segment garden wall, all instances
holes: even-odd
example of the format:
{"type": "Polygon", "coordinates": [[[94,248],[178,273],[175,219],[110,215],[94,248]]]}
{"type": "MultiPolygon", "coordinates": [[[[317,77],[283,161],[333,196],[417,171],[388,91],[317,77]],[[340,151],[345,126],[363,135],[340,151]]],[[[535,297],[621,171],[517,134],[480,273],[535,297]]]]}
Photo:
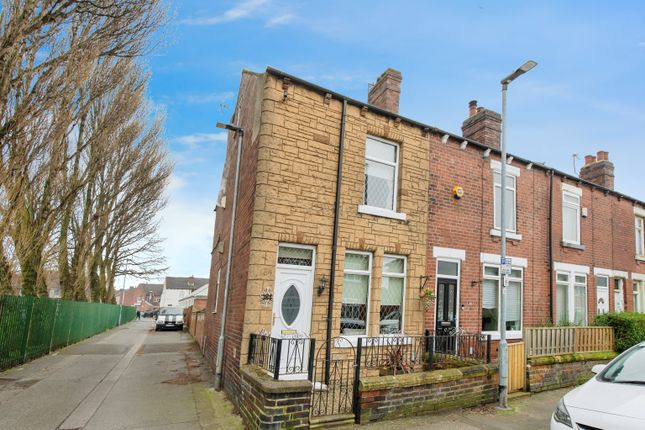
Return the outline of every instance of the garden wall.
{"type": "Polygon", "coordinates": [[[564,354],[536,357],[532,357],[527,360],[527,378],[528,390],[531,392],[538,392],[578,385],[583,383],[590,379],[593,375],[591,368],[597,364],[605,364],[617,355],[615,352],[592,352],[590,353],[580,353],[564,354]]]}
{"type": "Polygon", "coordinates": [[[275,380],[257,366],[249,365],[240,368],[241,378],[240,402],[238,406],[246,428],[253,429],[278,429],[282,428],[295,429],[304,429],[309,428],[309,421],[311,390],[311,383],[307,380],[293,381],[275,380]]]}
{"type": "Polygon", "coordinates": [[[393,376],[383,376],[363,378],[360,383],[360,424],[369,422],[430,413],[449,409],[473,406],[497,401],[498,385],[498,364],[486,364],[460,368],[405,374],[393,376]]]}

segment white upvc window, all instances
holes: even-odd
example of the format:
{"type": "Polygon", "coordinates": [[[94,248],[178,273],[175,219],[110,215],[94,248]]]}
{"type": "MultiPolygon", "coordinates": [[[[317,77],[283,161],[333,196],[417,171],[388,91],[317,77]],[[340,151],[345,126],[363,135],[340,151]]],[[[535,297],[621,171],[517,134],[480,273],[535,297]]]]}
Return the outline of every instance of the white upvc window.
{"type": "MultiPolygon", "coordinates": [[[[483,269],[482,302],[482,333],[498,333],[500,330],[499,313],[501,298],[501,293],[500,270],[499,265],[494,265],[484,264],[483,269]]],[[[516,332],[520,333],[522,329],[522,319],[523,269],[519,268],[513,267],[510,275],[507,276],[508,282],[506,289],[506,307],[505,311],[506,319],[506,330],[509,332],[516,332]]]]}
{"type": "Polygon", "coordinates": [[[645,237],[644,218],[636,216],[635,219],[635,246],[636,244],[635,250],[636,256],[641,257],[645,257],[645,237]]]}
{"type": "Polygon", "coordinates": [[[625,279],[616,277],[614,279],[614,312],[624,312],[625,310],[624,295],[624,291],[625,279]]]}
{"type": "Polygon", "coordinates": [[[634,312],[645,313],[645,308],[644,304],[645,300],[645,295],[644,282],[641,280],[633,280],[633,294],[634,308],[634,312]]]}
{"type": "MultiPolygon", "coordinates": [[[[507,173],[506,177],[505,192],[505,203],[504,218],[506,230],[509,232],[516,233],[516,176],[507,173]]],[[[494,228],[497,230],[501,230],[501,219],[502,215],[501,200],[501,172],[495,170],[493,174],[494,182],[494,228]]]]}
{"type": "Polygon", "coordinates": [[[383,335],[396,334],[403,334],[403,329],[404,301],[405,293],[406,258],[401,256],[389,255],[384,255],[383,260],[383,266],[382,279],[379,333],[383,335]]]}
{"type": "Polygon", "coordinates": [[[597,315],[604,314],[609,312],[609,277],[606,275],[598,275],[595,277],[596,289],[596,298],[597,304],[596,313],[597,315]]]}
{"type": "Polygon", "coordinates": [[[579,325],[585,325],[587,322],[587,275],[573,272],[568,272],[558,271],[556,274],[556,323],[561,324],[569,323],[579,325]]]}
{"type": "Polygon", "coordinates": [[[563,231],[562,236],[564,242],[580,245],[580,223],[581,201],[581,196],[575,193],[563,189],[563,197],[562,201],[563,213],[562,217],[563,225],[562,227],[563,231]]]}
{"type": "Polygon", "coordinates": [[[397,212],[397,207],[399,157],[399,145],[385,140],[373,137],[368,137],[366,141],[365,169],[364,198],[363,204],[368,207],[380,208],[388,211],[397,212]]]}
{"type": "Polygon", "coordinates": [[[345,255],[343,289],[340,322],[340,334],[345,335],[367,335],[369,308],[369,296],[371,279],[372,261],[372,254],[368,252],[351,251],[347,251],[345,255]]]}

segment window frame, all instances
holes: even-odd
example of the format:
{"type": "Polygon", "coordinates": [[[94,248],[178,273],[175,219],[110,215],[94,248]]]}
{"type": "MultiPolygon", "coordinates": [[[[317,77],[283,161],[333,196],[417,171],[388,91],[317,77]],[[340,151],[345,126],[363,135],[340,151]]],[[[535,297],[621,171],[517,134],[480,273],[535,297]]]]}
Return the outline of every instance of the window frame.
{"type": "Polygon", "coordinates": [[[636,257],[641,257],[641,258],[645,257],[645,218],[639,216],[635,216],[635,253],[636,257]],[[638,240],[640,237],[640,250],[639,248],[639,244],[638,240]],[[638,225],[640,221],[640,226],[638,225]]]}
{"type": "Polygon", "coordinates": [[[433,307],[435,314],[432,319],[436,323],[438,309],[437,308],[437,291],[439,278],[443,278],[447,279],[456,280],[457,284],[456,299],[456,313],[455,317],[457,330],[460,326],[460,289],[461,267],[462,260],[457,258],[441,257],[437,257],[435,267],[435,303],[433,307]],[[444,262],[457,264],[457,275],[447,275],[439,273],[439,262],[444,262]]]}
{"type": "MultiPolygon", "coordinates": [[[[506,183],[506,189],[513,191],[513,211],[512,216],[514,229],[511,229],[507,224],[506,229],[507,233],[517,233],[517,176],[507,171],[506,174],[507,178],[506,183]],[[513,187],[509,187],[509,178],[512,178],[514,183],[513,187]]],[[[495,191],[499,188],[502,193],[501,186],[501,170],[493,169],[493,226],[494,230],[501,231],[501,219],[498,219],[497,212],[497,206],[501,204],[501,193],[499,199],[495,199],[495,191]],[[495,180],[496,174],[499,174],[500,180],[498,184],[495,180]]],[[[504,216],[500,208],[501,217],[504,216]]]]}
{"type": "MultiPolygon", "coordinates": [[[[566,323],[568,324],[577,325],[575,321],[575,287],[583,284],[576,282],[576,277],[580,276],[585,278],[585,319],[582,325],[586,325],[588,323],[589,309],[588,297],[589,297],[589,274],[574,271],[560,270],[555,270],[555,279],[556,291],[555,293],[556,299],[555,303],[556,307],[555,315],[557,319],[558,312],[557,289],[558,284],[564,284],[564,281],[558,281],[558,274],[566,275],[568,279],[566,282],[567,288],[566,323]]],[[[560,320],[555,320],[555,325],[561,324],[560,320]]],[[[596,305],[596,312],[597,310],[597,303],[596,305]]]]}
{"type": "Polygon", "coordinates": [[[407,256],[392,254],[383,254],[383,263],[381,273],[381,303],[379,307],[379,329],[378,327],[379,336],[385,337],[386,336],[400,336],[404,335],[405,323],[405,305],[407,281],[407,256]],[[388,277],[402,278],[403,282],[401,302],[401,320],[399,333],[393,334],[382,334],[380,324],[380,308],[382,305],[383,298],[382,294],[383,290],[383,278],[388,277]],[[384,262],[385,258],[395,258],[403,260],[403,273],[397,273],[385,272],[385,264],[384,262]]]}
{"type": "MultiPolygon", "coordinates": [[[[610,294],[610,276],[605,274],[594,274],[594,281],[596,288],[596,316],[600,314],[598,308],[598,288],[606,288],[607,292],[607,299],[609,302],[610,294]],[[600,286],[598,282],[600,278],[606,279],[606,286],[600,286]]],[[[611,312],[610,311],[610,307],[608,302],[607,305],[607,313],[611,312]]]]}
{"type": "Polygon", "coordinates": [[[357,339],[360,337],[369,337],[370,305],[371,296],[372,274],[374,257],[373,252],[353,250],[345,250],[343,265],[343,290],[341,296],[341,306],[339,318],[339,335],[349,339],[353,343],[352,341],[357,339]],[[346,286],[344,279],[346,274],[368,275],[366,305],[365,328],[365,334],[343,334],[340,327],[342,316],[343,297],[346,286]],[[369,258],[367,271],[351,269],[347,269],[345,263],[347,254],[367,255],[369,258]]]}
{"type": "MultiPolygon", "coordinates": [[[[502,279],[501,268],[499,264],[483,263],[482,266],[482,281],[480,299],[480,313],[483,312],[483,279],[496,280],[497,282],[497,306],[498,314],[496,331],[484,330],[480,330],[482,334],[490,334],[492,338],[498,338],[500,335],[500,323],[499,312],[501,309],[502,279]],[[498,275],[496,276],[486,274],[486,267],[492,267],[498,269],[498,275]]],[[[512,270],[519,270],[521,274],[520,278],[513,277],[509,275],[504,276],[511,281],[520,283],[520,326],[519,330],[506,330],[507,336],[509,338],[521,338],[524,325],[523,319],[524,315],[523,309],[524,291],[524,267],[518,266],[512,266],[512,270]]],[[[481,328],[481,316],[480,318],[479,324],[481,328]]]]}
{"type": "Polygon", "coordinates": [[[567,189],[562,189],[562,241],[566,243],[580,245],[581,243],[581,224],[580,220],[581,216],[582,199],[582,195],[567,189]],[[576,224],[576,239],[572,240],[565,237],[565,218],[565,207],[572,208],[572,204],[565,201],[565,196],[571,197],[577,199],[578,203],[575,207],[576,212],[576,216],[575,220],[576,224]]]}
{"type": "Polygon", "coordinates": [[[368,208],[374,208],[379,210],[390,211],[396,213],[398,209],[399,170],[400,160],[400,144],[381,138],[369,135],[365,138],[365,163],[364,180],[362,204],[361,206],[368,208]],[[367,174],[367,160],[377,163],[388,165],[394,168],[394,178],[392,202],[392,208],[385,208],[371,205],[367,203],[367,182],[366,178],[367,174]],[[368,140],[372,140],[382,144],[394,146],[395,150],[395,162],[390,161],[368,156],[367,151],[368,140]]]}

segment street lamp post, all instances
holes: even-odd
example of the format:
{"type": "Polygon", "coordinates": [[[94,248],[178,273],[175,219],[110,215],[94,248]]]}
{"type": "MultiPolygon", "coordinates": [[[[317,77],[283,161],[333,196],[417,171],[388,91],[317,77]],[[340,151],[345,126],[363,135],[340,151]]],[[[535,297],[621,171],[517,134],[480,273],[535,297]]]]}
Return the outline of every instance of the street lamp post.
{"type": "Polygon", "coordinates": [[[501,150],[501,172],[500,213],[501,247],[500,270],[500,278],[502,282],[501,288],[502,292],[500,300],[500,319],[499,368],[499,407],[502,409],[508,409],[508,346],[506,338],[506,287],[508,283],[506,276],[510,273],[510,265],[506,259],[506,239],[507,233],[506,229],[505,208],[507,152],[506,135],[507,128],[506,123],[507,119],[506,112],[506,100],[508,84],[537,65],[535,61],[529,60],[501,81],[502,87],[502,121],[501,150]]]}

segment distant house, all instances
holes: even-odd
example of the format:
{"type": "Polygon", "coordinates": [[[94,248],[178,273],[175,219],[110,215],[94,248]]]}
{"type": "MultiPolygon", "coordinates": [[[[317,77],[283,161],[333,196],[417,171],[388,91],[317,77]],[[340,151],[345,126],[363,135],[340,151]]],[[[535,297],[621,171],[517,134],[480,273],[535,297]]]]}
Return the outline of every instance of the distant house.
{"type": "MultiPolygon", "coordinates": [[[[45,271],[45,282],[47,289],[48,297],[54,299],[60,299],[62,296],[62,291],[60,283],[60,279],[58,271],[45,271]]],[[[20,273],[14,273],[11,280],[11,284],[13,291],[14,295],[22,296],[22,277],[20,273]]]]}
{"type": "Polygon", "coordinates": [[[142,311],[154,310],[159,308],[159,306],[164,285],[162,284],[139,283],[136,287],[131,287],[126,290],[118,290],[115,295],[117,304],[121,304],[125,306],[133,306],[142,311]]]}
{"type": "Polygon", "coordinates": [[[190,294],[201,286],[209,282],[209,278],[196,278],[192,276],[190,277],[166,277],[164,281],[163,289],[160,302],[160,307],[175,306],[180,306],[179,301],[190,294]]]}
{"type": "Polygon", "coordinates": [[[179,300],[178,306],[182,308],[187,308],[192,307],[196,309],[204,309],[207,307],[208,291],[208,283],[195,290],[187,296],[179,300]]]}

